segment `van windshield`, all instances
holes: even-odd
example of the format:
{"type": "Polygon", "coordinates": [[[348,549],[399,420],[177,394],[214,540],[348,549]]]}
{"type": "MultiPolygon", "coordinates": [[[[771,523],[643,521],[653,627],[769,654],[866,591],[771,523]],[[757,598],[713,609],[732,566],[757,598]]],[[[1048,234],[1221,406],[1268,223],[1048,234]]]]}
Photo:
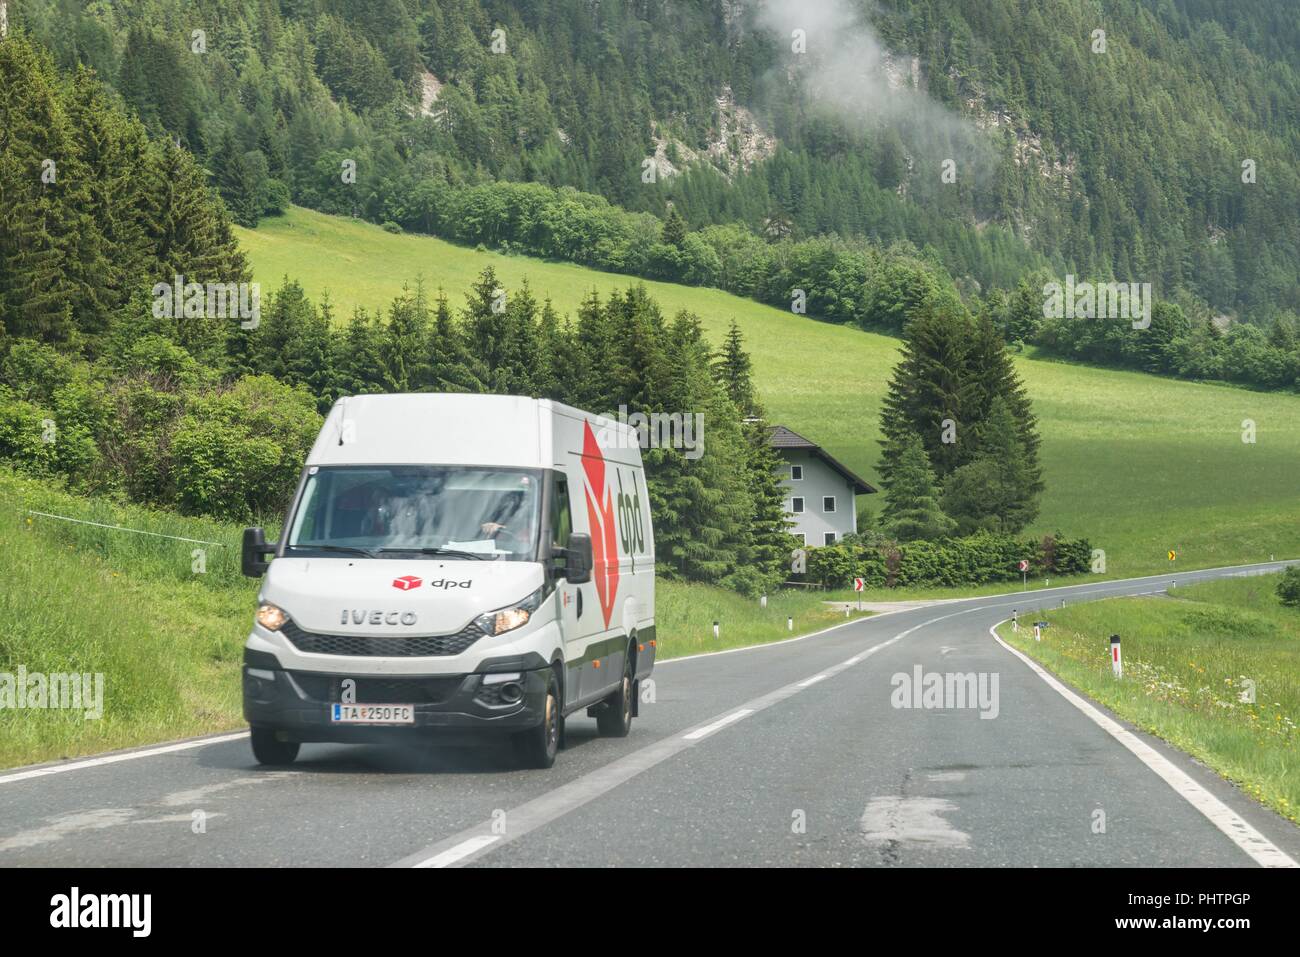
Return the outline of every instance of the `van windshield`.
{"type": "Polygon", "coordinates": [[[371,558],[410,557],[529,561],[535,560],[540,518],[540,473],[534,470],[404,465],[319,467],[311,469],[290,528],[285,551],[295,554],[353,554],[371,558]]]}

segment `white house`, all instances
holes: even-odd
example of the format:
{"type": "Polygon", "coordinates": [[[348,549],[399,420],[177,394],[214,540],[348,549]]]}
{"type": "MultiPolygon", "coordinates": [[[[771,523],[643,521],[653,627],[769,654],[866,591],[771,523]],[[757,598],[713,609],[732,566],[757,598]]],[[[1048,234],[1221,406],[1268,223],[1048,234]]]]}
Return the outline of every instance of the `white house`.
{"type": "Polygon", "coordinates": [[[875,489],[813,442],[783,426],[777,425],[771,429],[770,442],[784,461],[781,472],[782,483],[786,491],[786,511],[793,521],[791,533],[803,538],[804,544],[817,546],[833,544],[845,535],[856,532],[856,495],[876,493],[875,489]]]}

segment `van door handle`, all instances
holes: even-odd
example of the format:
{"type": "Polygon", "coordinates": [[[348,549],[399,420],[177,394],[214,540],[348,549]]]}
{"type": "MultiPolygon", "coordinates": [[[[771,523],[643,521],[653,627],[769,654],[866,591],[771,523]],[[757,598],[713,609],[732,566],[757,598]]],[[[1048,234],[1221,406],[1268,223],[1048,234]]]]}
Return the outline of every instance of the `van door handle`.
{"type": "Polygon", "coordinates": [[[583,592],[580,586],[576,588],[576,618],[581,618],[583,611],[583,592]]]}

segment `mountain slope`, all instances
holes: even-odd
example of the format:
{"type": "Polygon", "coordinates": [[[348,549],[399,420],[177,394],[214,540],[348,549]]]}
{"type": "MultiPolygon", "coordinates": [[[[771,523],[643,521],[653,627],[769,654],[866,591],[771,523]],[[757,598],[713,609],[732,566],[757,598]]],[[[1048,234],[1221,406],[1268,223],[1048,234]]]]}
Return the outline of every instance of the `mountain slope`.
{"type": "MultiPolygon", "coordinates": [[[[1046,490],[1036,531],[1084,535],[1106,550],[1110,574],[1133,575],[1170,570],[1166,550],[1178,550],[1177,564],[1196,566],[1263,560],[1300,553],[1295,527],[1300,517],[1300,492],[1294,480],[1294,463],[1300,460],[1300,436],[1288,425],[1300,418],[1300,396],[1263,393],[1020,357],[1016,362],[1040,417],[1046,490]],[[1254,422],[1259,440],[1243,443],[1243,421],[1254,422]]],[[[899,344],[894,339],[798,316],[713,290],[651,282],[645,285],[668,316],[683,308],[698,313],[715,345],[735,318],[752,355],[757,385],[771,418],[808,436],[870,481],[875,478],[879,407],[899,344]]],[[[287,216],[238,233],[255,275],[269,291],[287,274],[300,281],[314,300],[328,291],[338,316],[347,316],[352,306],[383,307],[405,283],[422,276],[431,289],[442,285],[456,307],[479,271],[491,264],[509,293],[526,277],[538,300],[548,296],[571,317],[584,294],[626,288],[634,280],[565,264],[465,249],[428,237],[394,235],[374,226],[295,209],[287,216]]],[[[868,496],[861,501],[878,512],[881,503],[868,496]]]]}
{"type": "Polygon", "coordinates": [[[297,0],[282,4],[155,0],[110,5],[82,0],[25,0],[11,4],[11,17],[53,49],[64,67],[84,61],[112,83],[153,129],[177,137],[204,160],[237,216],[248,223],[289,201],[384,222],[418,199],[421,184],[505,179],[571,185],[661,216],[670,198],[693,225],[728,222],[807,235],[831,232],[930,245],[958,279],[1011,286],[1026,260],[983,235],[990,224],[1006,225],[1058,271],[1152,283],[1166,299],[1180,292],[1255,319],[1300,306],[1300,173],[1293,162],[1300,146],[1300,45],[1287,0],[1233,4],[1220,0],[1056,0],[1048,13],[1026,0],[768,0],[679,3],[655,0],[297,0]],[[689,173],[643,182],[643,163],[650,157],[689,173]],[[357,163],[355,189],[337,189],[341,162],[357,163]]]}

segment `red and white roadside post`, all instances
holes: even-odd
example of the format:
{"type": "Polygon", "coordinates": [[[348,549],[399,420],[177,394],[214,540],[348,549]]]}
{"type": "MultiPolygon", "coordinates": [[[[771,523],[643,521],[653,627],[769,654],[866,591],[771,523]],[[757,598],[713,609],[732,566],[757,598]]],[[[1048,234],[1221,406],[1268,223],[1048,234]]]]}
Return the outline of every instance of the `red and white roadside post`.
{"type": "Polygon", "coordinates": [[[860,613],[862,610],[862,595],[865,585],[864,579],[860,578],[854,578],[854,589],[857,594],[858,610],[860,613]]]}
{"type": "Polygon", "coordinates": [[[1115,634],[1110,637],[1110,644],[1112,664],[1114,677],[1118,679],[1122,678],[1121,640],[1119,634],[1115,634]]]}
{"type": "Polygon", "coordinates": [[[1027,572],[1029,565],[1028,560],[1020,560],[1018,564],[1018,568],[1022,573],[1022,591],[1027,590],[1027,572]]]}
{"type": "Polygon", "coordinates": [[[1018,610],[1013,608],[1012,621],[1013,629],[1013,633],[1018,633],[1018,610]]]}

